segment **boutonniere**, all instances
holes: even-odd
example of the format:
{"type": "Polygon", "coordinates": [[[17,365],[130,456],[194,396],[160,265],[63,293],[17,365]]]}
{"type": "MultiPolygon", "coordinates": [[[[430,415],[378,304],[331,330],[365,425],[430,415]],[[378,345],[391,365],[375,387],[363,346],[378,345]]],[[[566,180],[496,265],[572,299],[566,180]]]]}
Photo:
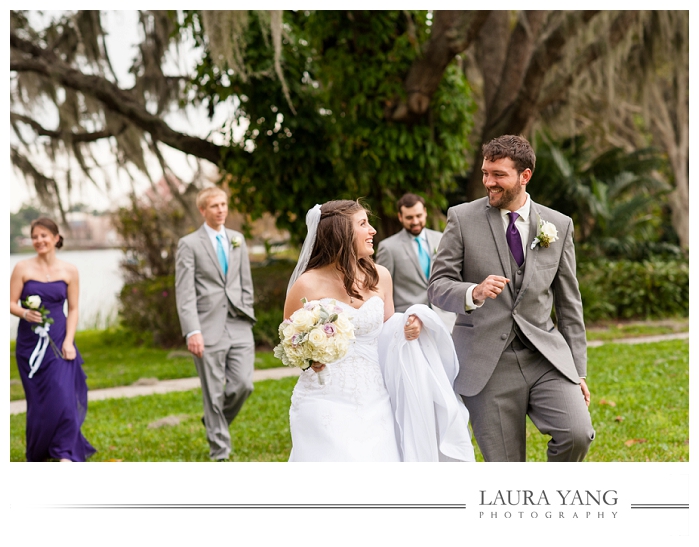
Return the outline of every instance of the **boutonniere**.
{"type": "Polygon", "coordinates": [[[237,248],[241,246],[242,242],[242,238],[238,236],[231,238],[231,244],[232,248],[237,248]]]}
{"type": "Polygon", "coordinates": [[[533,239],[531,246],[533,250],[538,243],[543,247],[547,248],[552,243],[559,239],[557,229],[553,223],[544,220],[539,217],[539,225],[536,237],[533,239]]]}

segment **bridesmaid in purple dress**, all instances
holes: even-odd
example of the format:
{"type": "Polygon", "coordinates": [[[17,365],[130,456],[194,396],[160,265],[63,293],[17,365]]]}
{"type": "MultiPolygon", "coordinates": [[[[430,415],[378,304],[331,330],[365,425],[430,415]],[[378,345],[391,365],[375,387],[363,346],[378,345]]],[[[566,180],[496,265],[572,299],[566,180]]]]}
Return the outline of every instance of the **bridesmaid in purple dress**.
{"type": "Polygon", "coordinates": [[[10,288],[10,313],[20,318],[16,346],[16,358],[27,402],[26,427],[26,461],[45,461],[49,459],[63,461],[84,461],[96,451],[84,437],[80,429],[85,418],[87,407],[87,391],[86,376],[81,367],[83,360],[74,343],[78,319],[79,278],[77,267],[56,258],[56,249],[62,246],[63,239],[56,224],[48,218],[40,218],[31,223],[31,238],[37,256],[17,263],[11,275],[10,288]],[[55,348],[31,328],[41,326],[42,318],[40,311],[19,305],[31,296],[38,296],[54,322],[48,326],[48,335],[55,344],[55,348]],[[64,302],[68,301],[68,315],[64,315],[64,302]]]}

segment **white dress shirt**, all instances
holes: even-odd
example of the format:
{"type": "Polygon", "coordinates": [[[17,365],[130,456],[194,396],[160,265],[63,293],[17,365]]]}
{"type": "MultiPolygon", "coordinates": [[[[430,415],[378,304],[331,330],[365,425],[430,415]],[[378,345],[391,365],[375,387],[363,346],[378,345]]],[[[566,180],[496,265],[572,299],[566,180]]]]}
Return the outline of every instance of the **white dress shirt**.
{"type": "Polygon", "coordinates": [[[228,247],[228,239],[226,231],[224,225],[220,226],[218,232],[205,223],[204,226],[208,236],[212,243],[215,253],[217,252],[218,242],[217,237],[219,234],[223,234],[224,242],[224,252],[228,247]]]}

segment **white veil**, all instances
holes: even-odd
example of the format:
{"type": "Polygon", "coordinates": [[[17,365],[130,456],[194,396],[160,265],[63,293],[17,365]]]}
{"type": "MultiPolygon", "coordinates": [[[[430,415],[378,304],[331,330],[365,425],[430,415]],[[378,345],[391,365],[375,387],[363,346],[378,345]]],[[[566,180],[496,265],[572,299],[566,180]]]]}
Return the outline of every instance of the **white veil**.
{"type": "Polygon", "coordinates": [[[321,205],[317,204],[308,211],[306,216],[307,234],[300,253],[297,264],[291,276],[287,289],[287,293],[296,281],[305,271],[312,253],[316,239],[317,230],[321,216],[321,205]]]}

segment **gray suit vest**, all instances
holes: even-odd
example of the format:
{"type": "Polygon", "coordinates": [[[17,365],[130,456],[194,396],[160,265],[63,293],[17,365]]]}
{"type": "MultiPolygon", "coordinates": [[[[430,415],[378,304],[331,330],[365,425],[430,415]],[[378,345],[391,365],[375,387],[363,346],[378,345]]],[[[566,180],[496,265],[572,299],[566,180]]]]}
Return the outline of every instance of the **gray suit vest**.
{"type": "MultiPolygon", "coordinates": [[[[512,274],[512,278],[510,281],[514,289],[514,302],[518,298],[524,276],[526,261],[519,267],[510,252],[509,255],[512,274]]],[[[525,346],[533,351],[537,350],[521,331],[515,322],[513,322],[513,326],[506,343],[504,347],[508,348],[515,338],[516,338],[525,346]]]]}

